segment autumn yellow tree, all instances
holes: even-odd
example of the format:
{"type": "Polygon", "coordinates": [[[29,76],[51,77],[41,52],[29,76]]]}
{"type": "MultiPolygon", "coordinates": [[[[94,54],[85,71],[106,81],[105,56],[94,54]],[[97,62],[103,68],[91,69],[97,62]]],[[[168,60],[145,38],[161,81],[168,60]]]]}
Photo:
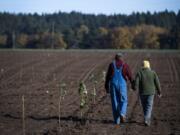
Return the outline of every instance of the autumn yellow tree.
{"type": "Polygon", "coordinates": [[[18,47],[23,48],[25,48],[29,41],[29,36],[25,34],[21,34],[19,35],[18,35],[16,39],[16,44],[17,42],[18,47]]]}
{"type": "Polygon", "coordinates": [[[159,39],[159,35],[166,32],[166,30],[162,28],[153,26],[151,25],[143,25],[135,27],[134,26],[134,30],[135,32],[133,40],[134,48],[150,49],[159,49],[160,47],[159,39]]]}
{"type": "Polygon", "coordinates": [[[66,48],[67,46],[67,45],[64,40],[63,37],[63,35],[59,33],[54,33],[52,36],[52,33],[46,32],[39,34],[39,39],[37,40],[37,44],[38,48],[53,48],[51,47],[56,48],[60,48],[58,49],[66,48]]]}
{"type": "Polygon", "coordinates": [[[0,48],[6,47],[5,46],[7,42],[7,36],[5,35],[0,35],[0,48]]]}
{"type": "Polygon", "coordinates": [[[82,39],[84,35],[89,33],[89,28],[85,25],[81,25],[77,30],[76,35],[79,40],[83,40],[82,39]]]}
{"type": "Polygon", "coordinates": [[[133,37],[131,33],[130,32],[128,27],[120,27],[113,29],[110,34],[110,38],[111,42],[110,43],[112,47],[112,48],[119,49],[127,49],[132,48],[132,39],[133,37]]]}
{"type": "Polygon", "coordinates": [[[59,33],[56,33],[54,36],[54,48],[64,49],[67,48],[67,45],[63,38],[63,35],[59,33]]]}

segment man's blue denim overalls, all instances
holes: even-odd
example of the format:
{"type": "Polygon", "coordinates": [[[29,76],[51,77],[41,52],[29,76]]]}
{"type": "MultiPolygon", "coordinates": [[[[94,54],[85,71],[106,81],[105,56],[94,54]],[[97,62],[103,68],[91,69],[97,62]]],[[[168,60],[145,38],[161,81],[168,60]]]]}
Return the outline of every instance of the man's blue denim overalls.
{"type": "Polygon", "coordinates": [[[124,78],[122,73],[123,65],[118,69],[116,66],[116,64],[114,60],[113,62],[114,74],[110,82],[110,90],[112,106],[114,121],[115,124],[120,124],[120,116],[126,116],[127,104],[127,87],[126,80],[124,78]]]}

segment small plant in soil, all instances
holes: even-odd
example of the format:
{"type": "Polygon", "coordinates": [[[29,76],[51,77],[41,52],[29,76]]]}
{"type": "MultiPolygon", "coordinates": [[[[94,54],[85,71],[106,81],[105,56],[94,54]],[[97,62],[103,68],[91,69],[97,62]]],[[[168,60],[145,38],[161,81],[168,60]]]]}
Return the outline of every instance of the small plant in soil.
{"type": "Polygon", "coordinates": [[[95,104],[96,97],[97,93],[96,95],[97,87],[97,83],[98,83],[96,79],[95,78],[94,74],[91,74],[89,78],[90,80],[93,84],[93,90],[91,94],[93,97],[93,103],[95,104]]]}
{"type": "Polygon", "coordinates": [[[85,108],[87,104],[87,94],[88,94],[85,83],[84,82],[80,82],[79,85],[79,89],[80,101],[80,105],[81,115],[81,119],[83,115],[83,108],[85,108]]]}
{"type": "Polygon", "coordinates": [[[93,101],[95,105],[96,99],[96,97],[97,93],[96,95],[97,87],[97,83],[99,83],[95,80],[93,84],[93,91],[91,95],[93,96],[93,101]]]}
{"type": "Polygon", "coordinates": [[[2,67],[1,72],[2,75],[4,73],[4,69],[2,67]]]}
{"type": "Polygon", "coordinates": [[[67,88],[66,83],[62,83],[64,82],[60,83],[59,88],[59,106],[58,104],[59,108],[58,106],[59,110],[59,131],[61,131],[60,128],[61,130],[60,125],[61,120],[60,122],[61,114],[61,101],[65,99],[65,96],[67,92],[67,88]]]}
{"type": "Polygon", "coordinates": [[[60,86],[60,98],[61,96],[64,101],[65,96],[67,93],[67,87],[66,83],[61,83],[60,86]]]}
{"type": "Polygon", "coordinates": [[[102,71],[102,80],[105,81],[106,77],[106,71],[102,71]]]}

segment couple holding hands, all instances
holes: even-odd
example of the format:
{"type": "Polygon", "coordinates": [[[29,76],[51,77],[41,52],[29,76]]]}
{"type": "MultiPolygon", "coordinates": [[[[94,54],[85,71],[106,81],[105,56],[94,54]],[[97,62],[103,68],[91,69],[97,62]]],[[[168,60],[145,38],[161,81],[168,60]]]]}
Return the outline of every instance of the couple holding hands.
{"type": "Polygon", "coordinates": [[[142,66],[136,74],[135,79],[132,78],[131,70],[130,69],[128,65],[123,60],[123,54],[118,52],[115,56],[115,58],[112,63],[110,63],[106,76],[105,87],[107,93],[110,93],[111,99],[114,122],[118,127],[120,123],[124,123],[126,120],[127,106],[128,102],[127,91],[127,81],[129,80],[131,84],[131,88],[134,90],[139,91],[139,95],[141,102],[143,110],[144,116],[144,122],[145,126],[150,126],[151,120],[151,115],[153,106],[154,96],[157,90],[157,93],[160,98],[161,96],[161,89],[159,80],[157,75],[155,71],[153,71],[150,67],[150,63],[147,59],[142,62],[142,66]]]}

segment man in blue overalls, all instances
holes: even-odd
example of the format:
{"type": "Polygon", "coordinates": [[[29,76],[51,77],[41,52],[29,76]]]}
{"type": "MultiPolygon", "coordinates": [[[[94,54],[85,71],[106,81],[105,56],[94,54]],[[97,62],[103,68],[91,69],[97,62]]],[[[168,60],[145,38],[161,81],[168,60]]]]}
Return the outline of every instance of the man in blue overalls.
{"type": "Polygon", "coordinates": [[[127,107],[128,100],[127,95],[127,81],[128,79],[131,83],[132,85],[133,81],[132,76],[129,66],[125,63],[122,58],[122,53],[118,53],[115,55],[115,59],[109,66],[108,71],[106,76],[105,87],[107,93],[110,93],[111,97],[112,108],[114,120],[114,123],[117,124],[123,123],[125,122],[127,107]]]}

